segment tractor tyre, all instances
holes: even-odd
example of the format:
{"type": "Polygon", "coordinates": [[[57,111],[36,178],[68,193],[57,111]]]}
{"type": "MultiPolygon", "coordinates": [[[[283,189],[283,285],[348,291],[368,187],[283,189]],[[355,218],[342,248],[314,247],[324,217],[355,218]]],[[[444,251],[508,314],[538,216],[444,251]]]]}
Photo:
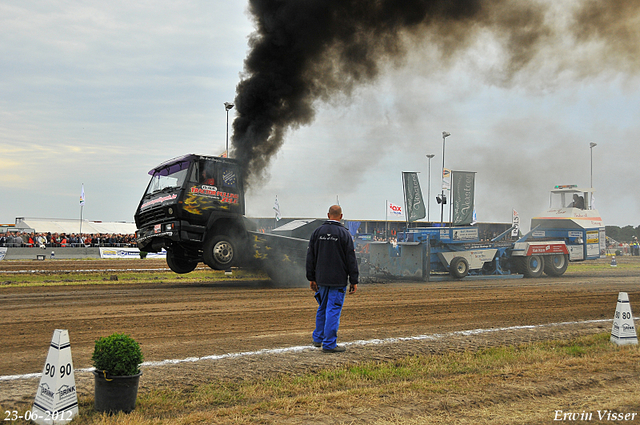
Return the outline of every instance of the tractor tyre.
{"type": "Polygon", "coordinates": [[[568,266],[568,256],[565,254],[559,254],[555,255],[546,257],[544,263],[544,272],[549,276],[557,277],[564,274],[568,266]]]}
{"type": "Polygon", "coordinates": [[[525,277],[533,278],[537,278],[541,276],[543,272],[544,268],[544,260],[542,256],[536,255],[521,257],[520,270],[525,277]]]}
{"type": "Polygon", "coordinates": [[[461,279],[467,276],[469,272],[469,266],[468,262],[465,258],[461,257],[454,257],[451,262],[449,267],[449,271],[452,276],[458,279],[461,279]]]}

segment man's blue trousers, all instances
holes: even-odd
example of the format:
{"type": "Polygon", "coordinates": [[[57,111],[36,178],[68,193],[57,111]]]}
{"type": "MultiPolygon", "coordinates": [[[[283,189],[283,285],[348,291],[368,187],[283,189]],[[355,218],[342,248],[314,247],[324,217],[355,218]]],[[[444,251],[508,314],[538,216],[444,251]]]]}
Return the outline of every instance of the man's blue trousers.
{"type": "Polygon", "coordinates": [[[316,295],[319,305],[316,316],[316,327],[313,333],[313,342],[322,343],[324,349],[332,349],[336,347],[337,343],[337,333],[340,321],[341,312],[343,305],[346,291],[346,287],[341,287],[319,286],[316,295]]]}

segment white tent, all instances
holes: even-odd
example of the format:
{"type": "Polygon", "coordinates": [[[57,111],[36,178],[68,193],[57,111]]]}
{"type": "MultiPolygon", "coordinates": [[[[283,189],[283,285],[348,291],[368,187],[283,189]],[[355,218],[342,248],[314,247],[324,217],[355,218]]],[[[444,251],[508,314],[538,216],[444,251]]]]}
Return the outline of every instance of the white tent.
{"type": "Polygon", "coordinates": [[[76,234],[81,232],[83,234],[132,234],[136,232],[136,227],[135,223],[119,222],[107,222],[83,220],[77,219],[56,219],[38,218],[21,217],[16,218],[15,229],[17,231],[41,233],[55,233],[76,234]]]}

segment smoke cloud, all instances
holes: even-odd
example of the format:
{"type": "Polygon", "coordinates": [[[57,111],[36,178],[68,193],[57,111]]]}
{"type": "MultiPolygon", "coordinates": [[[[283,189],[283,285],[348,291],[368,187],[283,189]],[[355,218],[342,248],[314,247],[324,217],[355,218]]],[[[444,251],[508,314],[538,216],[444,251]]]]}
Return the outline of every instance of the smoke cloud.
{"type": "Polygon", "coordinates": [[[408,52],[428,48],[437,48],[442,66],[449,66],[484,35],[490,34],[501,46],[501,61],[492,78],[494,84],[513,85],[514,77],[539,64],[550,66],[557,75],[570,68],[579,76],[591,75],[609,67],[628,72],[638,70],[638,46],[637,25],[640,0],[593,0],[571,3],[566,16],[556,16],[557,10],[553,2],[534,1],[480,0],[250,0],[249,9],[257,30],[249,39],[250,49],[235,101],[237,116],[233,124],[233,156],[244,164],[247,181],[254,184],[264,175],[271,159],[283,144],[287,131],[313,122],[316,103],[348,99],[362,85],[373,82],[385,66],[401,67],[408,52]],[[577,64],[567,63],[559,52],[564,48],[580,48],[588,45],[590,54],[577,64]]]}

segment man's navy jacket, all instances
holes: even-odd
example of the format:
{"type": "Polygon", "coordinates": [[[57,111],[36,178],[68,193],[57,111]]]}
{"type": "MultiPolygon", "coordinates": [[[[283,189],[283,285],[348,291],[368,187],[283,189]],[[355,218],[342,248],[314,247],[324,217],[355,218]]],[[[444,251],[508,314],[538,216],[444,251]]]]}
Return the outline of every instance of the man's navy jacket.
{"type": "Polygon", "coordinates": [[[347,280],[354,285],[358,283],[359,272],[352,238],[348,230],[337,221],[329,220],[315,230],[310,239],[307,252],[306,263],[306,276],[309,281],[314,281],[320,286],[337,286],[342,287],[347,285],[347,280]]]}

